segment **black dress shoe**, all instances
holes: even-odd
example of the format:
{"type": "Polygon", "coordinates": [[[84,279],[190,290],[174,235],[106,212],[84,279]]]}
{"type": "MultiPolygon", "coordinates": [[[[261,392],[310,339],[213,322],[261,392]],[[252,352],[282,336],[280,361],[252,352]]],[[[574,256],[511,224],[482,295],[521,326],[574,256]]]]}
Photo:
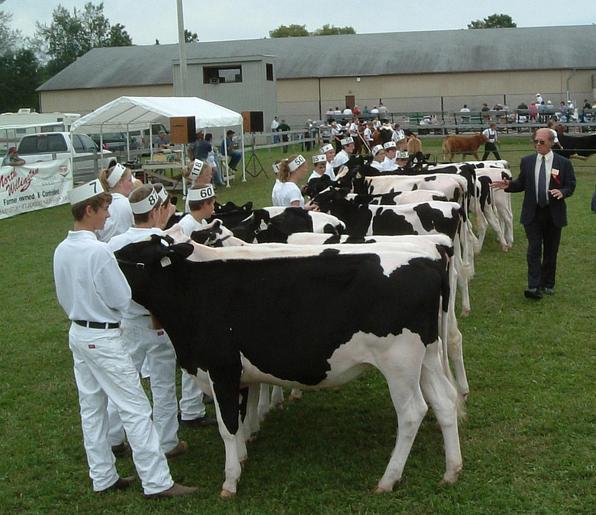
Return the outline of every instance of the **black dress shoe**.
{"type": "Polygon", "coordinates": [[[524,291],[524,293],[525,297],[531,299],[539,300],[542,299],[543,295],[539,289],[537,288],[529,288],[524,291]]]}
{"type": "Polygon", "coordinates": [[[123,457],[131,455],[131,449],[128,443],[126,442],[122,442],[122,443],[111,447],[112,453],[113,453],[115,457],[123,457]]]}
{"type": "Polygon", "coordinates": [[[188,427],[193,427],[197,428],[199,427],[216,426],[218,421],[214,418],[208,417],[206,414],[205,416],[187,420],[180,419],[180,425],[188,427]]]}
{"type": "Polygon", "coordinates": [[[129,487],[133,484],[135,480],[135,476],[130,476],[122,478],[120,476],[117,481],[109,487],[103,490],[96,492],[100,494],[111,492],[115,491],[127,489],[129,487]]]}

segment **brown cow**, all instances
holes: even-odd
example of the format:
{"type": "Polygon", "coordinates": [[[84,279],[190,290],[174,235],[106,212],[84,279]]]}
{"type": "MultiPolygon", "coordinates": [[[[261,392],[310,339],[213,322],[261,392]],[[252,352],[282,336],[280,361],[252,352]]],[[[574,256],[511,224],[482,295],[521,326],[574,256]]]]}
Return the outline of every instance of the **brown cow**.
{"type": "Polygon", "coordinates": [[[447,154],[449,154],[449,161],[453,161],[453,156],[457,153],[462,155],[462,160],[466,154],[470,154],[474,156],[476,160],[479,160],[478,155],[478,148],[488,140],[481,132],[472,136],[448,136],[443,139],[442,147],[444,159],[447,154]]]}

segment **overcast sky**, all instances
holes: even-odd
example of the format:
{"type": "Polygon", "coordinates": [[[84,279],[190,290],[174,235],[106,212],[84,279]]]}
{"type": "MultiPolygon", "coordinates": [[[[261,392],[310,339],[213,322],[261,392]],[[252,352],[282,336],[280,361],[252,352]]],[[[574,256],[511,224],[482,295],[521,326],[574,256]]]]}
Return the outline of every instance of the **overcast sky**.
{"type": "MultiPolygon", "coordinates": [[[[510,15],[519,27],[596,24],[596,0],[543,0],[539,3],[520,0],[417,0],[413,1],[387,0],[365,1],[349,0],[325,2],[309,0],[209,0],[183,0],[185,27],[198,34],[200,41],[209,41],[262,38],[268,36],[268,32],[282,24],[299,24],[311,31],[325,24],[340,26],[353,26],[357,33],[367,33],[459,29],[465,29],[471,20],[482,19],[496,12],[510,15]]],[[[177,42],[177,27],[176,0],[104,0],[104,13],[112,24],[122,23],[131,36],[134,44],[153,44],[156,38],[163,44],[177,42]]],[[[35,33],[35,22],[50,23],[53,9],[61,4],[71,12],[73,7],[82,8],[87,0],[0,0],[0,9],[13,14],[13,29],[19,29],[26,37],[35,33]]]]}

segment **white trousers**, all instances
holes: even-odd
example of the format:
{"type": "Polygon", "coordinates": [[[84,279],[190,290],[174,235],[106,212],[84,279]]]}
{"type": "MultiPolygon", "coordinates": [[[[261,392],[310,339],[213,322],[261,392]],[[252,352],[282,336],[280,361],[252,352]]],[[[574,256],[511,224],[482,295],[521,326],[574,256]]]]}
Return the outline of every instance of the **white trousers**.
{"type": "Polygon", "coordinates": [[[179,403],[181,418],[183,420],[191,420],[197,418],[204,417],[206,414],[206,409],[203,400],[203,392],[191,374],[189,374],[182,368],[181,381],[181,398],[179,403]]]}
{"type": "MultiPolygon", "coordinates": [[[[136,368],[140,373],[145,361],[150,374],[150,382],[153,404],[153,420],[163,452],[167,452],[175,448],[178,443],[178,411],[176,393],[176,357],[174,348],[167,334],[163,329],[155,330],[150,327],[150,317],[140,317],[132,319],[123,319],[122,324],[122,335],[124,347],[129,353],[136,368]]],[[[108,406],[109,422],[109,440],[112,445],[118,445],[124,441],[124,429],[117,411],[110,402],[108,406]]]]}
{"type": "Polygon", "coordinates": [[[115,460],[108,438],[108,423],[107,404],[109,399],[116,407],[125,429],[133,454],[133,460],[144,490],[145,494],[157,493],[170,488],[173,484],[166,459],[161,449],[158,436],[151,419],[151,408],[140,382],[138,373],[129,355],[123,348],[120,329],[106,330],[89,329],[72,323],[69,333],[69,346],[73,355],[75,380],[78,390],[82,428],[90,475],[95,491],[101,491],[113,485],[119,477],[115,467],[115,460]]]}

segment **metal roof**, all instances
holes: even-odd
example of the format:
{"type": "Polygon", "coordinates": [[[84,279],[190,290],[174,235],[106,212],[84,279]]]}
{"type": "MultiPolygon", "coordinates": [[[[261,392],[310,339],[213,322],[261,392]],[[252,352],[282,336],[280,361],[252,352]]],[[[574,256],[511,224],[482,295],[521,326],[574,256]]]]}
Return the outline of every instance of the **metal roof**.
{"type": "MultiPolygon", "coordinates": [[[[278,79],[322,77],[361,76],[514,70],[538,70],[551,69],[596,68],[596,25],[574,26],[434,31],[281,38],[191,43],[187,44],[187,59],[208,59],[237,57],[240,62],[243,56],[268,55],[276,56],[276,73],[278,79]]],[[[178,45],[173,44],[93,49],[39,87],[39,91],[173,84],[172,64],[178,57],[178,45]]]]}

